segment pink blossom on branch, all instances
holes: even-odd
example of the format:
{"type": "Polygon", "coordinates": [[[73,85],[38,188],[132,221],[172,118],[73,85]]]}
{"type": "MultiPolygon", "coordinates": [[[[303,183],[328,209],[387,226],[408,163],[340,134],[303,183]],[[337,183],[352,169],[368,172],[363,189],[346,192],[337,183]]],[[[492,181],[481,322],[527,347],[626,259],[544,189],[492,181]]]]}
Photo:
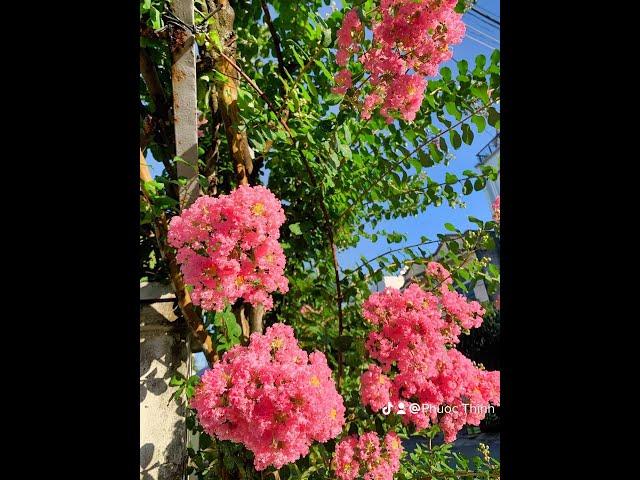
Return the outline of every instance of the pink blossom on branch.
{"type": "Polygon", "coordinates": [[[277,469],[308,454],[311,443],[315,441],[325,442],[339,435],[345,422],[344,416],[345,410],[342,397],[338,393],[324,354],[316,351],[310,354],[299,348],[291,327],[281,324],[275,324],[267,329],[264,335],[257,333],[251,334],[249,346],[236,346],[226,353],[220,361],[204,374],[191,403],[197,412],[198,419],[207,433],[219,439],[240,443],[254,453],[254,467],[259,471],[271,465],[277,469]]]}
{"type": "Polygon", "coordinates": [[[285,257],[278,240],[280,226],[285,222],[285,215],[278,199],[264,186],[241,186],[230,194],[217,197],[204,196],[197,199],[192,206],[172,218],[169,226],[168,239],[170,245],[177,249],[176,256],[186,283],[193,286],[192,299],[195,305],[201,305],[203,309],[220,311],[240,298],[255,305],[262,304],[267,311],[274,305],[270,294],[277,290],[283,293],[288,292],[288,281],[284,275],[285,257]]]}
{"type": "Polygon", "coordinates": [[[489,404],[500,405],[500,372],[487,372],[453,348],[463,331],[481,326],[484,310],[478,302],[470,300],[452,289],[451,275],[440,263],[429,262],[425,274],[439,284],[432,293],[425,291],[413,283],[402,292],[388,287],[382,292],[372,294],[363,305],[363,315],[374,327],[365,344],[370,357],[381,365],[370,365],[361,378],[361,402],[376,412],[390,403],[395,406],[402,402],[406,405],[417,402],[421,408],[416,412],[407,411],[401,418],[403,423],[422,429],[438,423],[443,431],[447,442],[455,440],[458,431],[466,424],[478,425],[488,410],[489,404]]]}
{"type": "Polygon", "coordinates": [[[332,467],[338,480],[354,480],[361,477],[367,480],[393,480],[393,475],[400,469],[400,460],[403,450],[400,439],[394,431],[386,434],[382,442],[375,432],[367,432],[360,436],[351,435],[340,441],[336,446],[332,462],[332,467]]]}
{"type": "MultiPolygon", "coordinates": [[[[461,42],[465,32],[462,16],[454,11],[458,0],[381,0],[371,25],[373,36],[371,47],[359,57],[370,87],[365,91],[361,114],[364,119],[369,119],[374,109],[379,108],[380,113],[390,124],[395,117],[409,121],[414,120],[422,102],[426,85],[425,77],[437,76],[439,65],[453,57],[450,46],[461,42]]],[[[361,49],[357,41],[362,38],[363,26],[355,9],[345,13],[342,26],[338,32],[336,60],[339,66],[346,66],[355,53],[361,49]]],[[[336,76],[337,87],[333,91],[340,94],[347,93],[346,75],[342,69],[336,76]]]]}
{"type": "Polygon", "coordinates": [[[495,200],[492,205],[492,217],[494,221],[499,223],[500,221],[500,196],[497,196],[495,200]]]}
{"type": "Polygon", "coordinates": [[[352,87],[352,80],[350,71],[346,69],[341,69],[336,76],[336,86],[332,88],[332,92],[338,94],[344,94],[348,89],[352,87]]]}

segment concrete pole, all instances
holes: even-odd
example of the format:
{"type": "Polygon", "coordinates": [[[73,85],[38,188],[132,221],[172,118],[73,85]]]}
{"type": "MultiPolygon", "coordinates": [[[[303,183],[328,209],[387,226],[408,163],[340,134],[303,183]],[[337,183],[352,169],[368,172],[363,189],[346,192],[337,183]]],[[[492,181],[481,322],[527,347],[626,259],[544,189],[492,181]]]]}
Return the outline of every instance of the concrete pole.
{"type": "Polygon", "coordinates": [[[180,406],[170,397],[176,388],[169,386],[170,378],[177,373],[189,378],[191,367],[188,328],[183,319],[178,319],[174,312],[175,296],[170,286],[157,283],[142,283],[140,289],[140,480],[182,480],[187,462],[186,443],[185,406],[180,406]]]}

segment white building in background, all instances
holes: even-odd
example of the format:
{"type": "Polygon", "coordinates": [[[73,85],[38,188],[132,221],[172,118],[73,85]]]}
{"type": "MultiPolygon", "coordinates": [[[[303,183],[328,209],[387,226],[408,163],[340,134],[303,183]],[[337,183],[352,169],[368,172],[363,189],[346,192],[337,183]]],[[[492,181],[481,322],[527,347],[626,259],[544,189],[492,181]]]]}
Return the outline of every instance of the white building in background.
{"type": "MultiPolygon", "coordinates": [[[[375,291],[381,291],[388,287],[396,288],[401,290],[409,285],[412,279],[418,279],[424,275],[425,269],[425,264],[413,264],[409,267],[403,267],[398,276],[385,276],[382,281],[375,286],[375,291]]],[[[498,132],[495,137],[476,154],[478,161],[476,168],[485,165],[489,165],[496,168],[500,171],[500,133],[498,132]]],[[[471,298],[480,301],[493,300],[492,296],[488,294],[487,289],[483,281],[479,280],[474,286],[472,291],[467,295],[471,298]]],[[[479,251],[466,261],[469,262],[480,257],[490,256],[491,262],[499,267],[500,261],[499,241],[494,249],[487,251],[479,251]]],[[[498,176],[496,180],[488,180],[485,189],[489,197],[490,206],[500,194],[500,176],[498,172],[498,176]]],[[[441,242],[437,249],[430,258],[437,261],[443,258],[447,252],[446,242],[441,242]]],[[[462,248],[462,241],[457,242],[462,248]]]]}
{"type": "MultiPolygon", "coordinates": [[[[499,173],[500,165],[500,135],[498,131],[495,137],[476,154],[478,161],[476,167],[480,167],[482,165],[489,165],[498,169],[499,173]]],[[[489,196],[490,203],[492,204],[496,198],[496,197],[500,195],[500,176],[498,173],[498,178],[494,181],[488,181],[487,183],[486,190],[489,196]]]]}

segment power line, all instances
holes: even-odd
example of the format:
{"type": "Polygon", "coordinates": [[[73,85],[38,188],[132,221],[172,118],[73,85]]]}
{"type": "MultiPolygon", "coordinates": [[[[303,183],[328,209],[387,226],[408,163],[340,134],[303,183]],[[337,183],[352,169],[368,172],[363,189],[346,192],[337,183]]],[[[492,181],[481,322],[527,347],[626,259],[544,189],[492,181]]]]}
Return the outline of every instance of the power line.
{"type": "Polygon", "coordinates": [[[488,15],[490,15],[499,20],[499,14],[497,14],[484,7],[479,7],[476,3],[475,8],[476,8],[484,13],[488,15]]]}
{"type": "Polygon", "coordinates": [[[483,42],[480,40],[475,38],[468,34],[467,33],[466,37],[473,41],[474,41],[477,43],[487,47],[488,48],[492,50],[494,50],[497,48],[488,44],[483,42]]]}
{"type": "Polygon", "coordinates": [[[500,27],[495,25],[495,24],[489,22],[481,17],[477,16],[478,15],[473,12],[469,11],[470,12],[467,12],[471,17],[499,31],[500,27]]]}
{"type": "Polygon", "coordinates": [[[477,13],[483,17],[484,17],[494,23],[499,27],[500,26],[500,22],[491,16],[489,15],[487,15],[479,11],[477,8],[473,7],[470,10],[477,13]]]}
{"type": "Polygon", "coordinates": [[[488,38],[498,43],[499,45],[500,41],[500,40],[486,33],[481,30],[474,27],[468,24],[465,26],[467,27],[488,38]]]}

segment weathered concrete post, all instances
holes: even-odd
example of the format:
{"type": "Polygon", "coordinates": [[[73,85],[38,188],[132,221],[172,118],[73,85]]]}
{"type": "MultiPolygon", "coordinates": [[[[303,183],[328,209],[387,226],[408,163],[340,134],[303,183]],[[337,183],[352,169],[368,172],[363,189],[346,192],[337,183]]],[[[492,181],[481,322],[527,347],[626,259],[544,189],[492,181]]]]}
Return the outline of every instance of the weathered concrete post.
{"type": "Polygon", "coordinates": [[[171,398],[174,388],[169,386],[170,378],[178,372],[187,378],[190,374],[190,354],[188,342],[188,328],[182,318],[178,319],[174,312],[175,296],[170,286],[157,283],[143,283],[140,287],[140,460],[140,480],[182,480],[187,463],[186,442],[185,407],[181,407],[171,398]]]}

